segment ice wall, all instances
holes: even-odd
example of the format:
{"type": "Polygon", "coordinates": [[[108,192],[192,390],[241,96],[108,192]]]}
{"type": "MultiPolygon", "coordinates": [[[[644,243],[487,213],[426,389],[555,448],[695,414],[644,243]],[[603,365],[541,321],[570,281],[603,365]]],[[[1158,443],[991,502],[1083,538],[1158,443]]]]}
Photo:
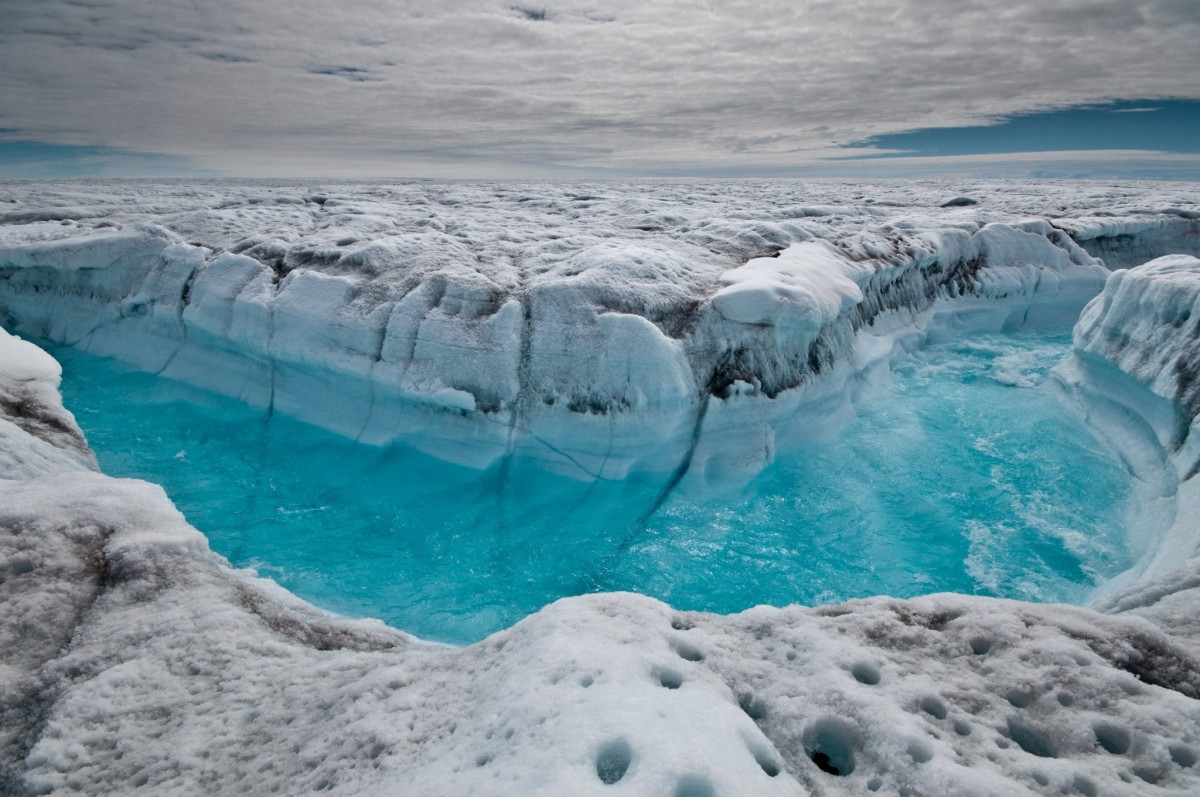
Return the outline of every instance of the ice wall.
{"type": "Polygon", "coordinates": [[[0,479],[21,479],[50,473],[97,469],[96,461],[72,415],[62,407],[58,392],[62,370],[55,360],[39,348],[0,329],[0,479]]]}
{"type": "Polygon", "coordinates": [[[1137,480],[1139,512],[1132,520],[1131,540],[1140,557],[1137,567],[1101,590],[1097,605],[1151,613],[1162,621],[1200,628],[1194,614],[1179,601],[1183,591],[1200,588],[1200,424],[1200,260],[1189,255],[1171,255],[1111,275],[1101,295],[1088,305],[1075,328],[1075,355],[1055,371],[1060,382],[1093,426],[1120,453],[1137,480]]]}
{"type": "Polygon", "coordinates": [[[1141,213],[1130,215],[1112,215],[1056,220],[1056,226],[1068,232],[1089,254],[1103,259],[1110,268],[1127,268],[1145,263],[1155,258],[1171,254],[1186,254],[1200,256],[1200,211],[1191,208],[1163,207],[1156,213],[1141,213]]]}
{"type": "MultiPolygon", "coordinates": [[[[7,325],[27,334],[63,341],[306,420],[368,444],[402,441],[438,456],[483,467],[509,455],[529,458],[581,478],[620,478],[635,469],[719,481],[734,471],[752,472],[769,461],[780,436],[805,433],[794,421],[801,409],[813,426],[828,426],[818,415],[848,400],[855,376],[914,337],[1070,321],[1103,284],[1107,269],[1076,242],[1115,236],[1116,222],[1029,217],[1009,200],[999,208],[843,204],[766,206],[727,187],[701,215],[694,210],[700,198],[665,185],[666,199],[652,204],[634,187],[606,185],[605,198],[554,185],[500,201],[484,186],[459,187],[453,201],[429,188],[377,197],[369,185],[332,197],[226,187],[227,199],[179,211],[174,193],[161,198],[164,206],[98,221],[77,207],[71,219],[44,209],[0,229],[0,303],[7,325]],[[414,206],[428,209],[436,198],[439,210],[412,219],[414,206]]],[[[1163,212],[1138,217],[1122,235],[1160,245],[1194,221],[1163,212]]]]}

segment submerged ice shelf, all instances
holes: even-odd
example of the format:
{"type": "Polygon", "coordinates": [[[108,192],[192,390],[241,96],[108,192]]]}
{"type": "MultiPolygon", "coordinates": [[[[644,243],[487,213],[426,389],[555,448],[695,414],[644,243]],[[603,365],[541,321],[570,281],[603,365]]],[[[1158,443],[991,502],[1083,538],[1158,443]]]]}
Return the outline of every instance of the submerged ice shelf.
{"type": "Polygon", "coordinates": [[[897,363],[894,380],[857,401],[857,416],[829,435],[777,453],[775,463],[738,490],[677,490],[653,512],[663,481],[648,474],[620,482],[582,482],[530,467],[475,471],[405,449],[369,447],[180,383],[137,372],[114,361],[60,347],[52,350],[64,366],[63,399],[73,408],[106,473],[158,482],[185,514],[236,565],[254,567],[305,599],[346,614],[377,617],[424,638],[464,643],[481,639],[563,596],[627,589],[664,600],[681,609],[731,613],[757,605],[820,604],[879,594],[901,597],[948,591],[1032,600],[1080,602],[1096,584],[1125,569],[1126,474],[1057,399],[1045,375],[1071,351],[1069,329],[969,337],[932,346],[897,363]]]}

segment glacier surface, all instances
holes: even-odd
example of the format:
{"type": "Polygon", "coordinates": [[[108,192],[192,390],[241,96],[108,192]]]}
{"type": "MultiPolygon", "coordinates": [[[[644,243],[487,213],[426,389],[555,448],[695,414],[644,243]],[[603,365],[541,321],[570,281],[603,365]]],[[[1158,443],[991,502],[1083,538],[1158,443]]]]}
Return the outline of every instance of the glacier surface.
{"type": "Polygon", "coordinates": [[[972,186],[978,206],[941,208],[964,186],[761,183],[441,184],[306,186],[265,183],[98,184],[10,184],[3,190],[16,209],[0,217],[0,304],[9,329],[118,358],[374,444],[405,443],[433,455],[479,467],[516,456],[583,479],[620,478],[634,471],[672,473],[714,483],[763,467],[778,443],[814,427],[870,362],[922,335],[1072,321],[1109,273],[1092,254],[1200,253],[1200,231],[1187,190],[1087,187],[1076,193],[1055,183],[1036,193],[1005,183],[972,186]]]}
{"type": "Polygon", "coordinates": [[[1200,785],[1200,545],[1197,415],[1200,301],[1194,185],[654,183],[577,185],[369,184],[311,189],[286,184],[98,183],[0,185],[14,208],[0,217],[0,306],[6,328],[104,353],[374,443],[403,442],[473,466],[516,457],[583,479],[661,472],[666,490],[747,476],[770,460],[776,447],[832,423],[873,369],[899,351],[957,333],[1078,319],[1074,354],[1054,374],[1064,393],[1125,460],[1145,494],[1138,564],[1104,588],[1089,609],[942,594],[904,601],[883,597],[817,609],[760,607],[731,617],[679,611],[640,595],[613,593],[560,600],[509,629],[465,649],[429,645],[378,623],[328,616],[214,554],[156,486],[103,476],[57,392],[58,365],[31,345],[0,331],[0,651],[0,790],[22,793],[660,794],[1193,794],[1200,785]],[[940,207],[960,194],[979,205],[940,207]]]}

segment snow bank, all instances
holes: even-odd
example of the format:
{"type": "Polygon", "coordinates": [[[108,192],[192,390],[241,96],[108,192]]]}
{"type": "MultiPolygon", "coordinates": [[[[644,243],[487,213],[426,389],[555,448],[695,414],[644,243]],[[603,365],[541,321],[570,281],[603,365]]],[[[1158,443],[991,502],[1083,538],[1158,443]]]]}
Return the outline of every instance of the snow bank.
{"type": "MultiPolygon", "coordinates": [[[[852,362],[856,341],[895,314],[936,318],[944,334],[1038,323],[1068,323],[1103,284],[1107,271],[1067,234],[1068,221],[1038,219],[997,192],[971,207],[937,207],[942,185],[920,206],[852,204],[853,186],[838,186],[840,205],[796,206],[794,186],[775,185],[758,197],[739,196],[736,185],[662,186],[663,198],[647,199],[645,186],[606,184],[602,193],[542,185],[532,194],[480,185],[376,187],[368,184],[319,193],[290,188],[224,185],[221,201],[171,186],[146,188],[162,205],[125,216],[104,215],[105,197],[81,207],[79,188],[69,193],[78,214],[57,224],[41,221],[0,226],[0,303],[10,326],[26,334],[62,341],[308,421],[368,444],[403,442],[440,457],[481,468],[513,455],[580,478],[621,478],[633,471],[679,473],[708,462],[723,473],[760,468],[800,405],[811,417],[829,389],[810,387],[818,375],[852,395],[852,381],[829,373],[852,362]],[[742,432],[725,433],[726,417],[742,432]]],[[[41,194],[29,203],[52,208],[41,194]]],[[[1077,232],[1100,235],[1080,221],[1077,232]]]]}
{"type": "Polygon", "coordinates": [[[612,594],[562,600],[477,645],[461,649],[424,645],[372,622],[353,622],[320,613],[265,582],[224,566],[153,485],[74,473],[0,483],[0,548],[6,569],[0,588],[3,729],[0,779],[9,793],[101,794],[294,793],[462,795],[658,794],[690,795],[1146,793],[1190,794],[1200,785],[1200,662],[1185,646],[1144,619],[1107,616],[1085,609],[943,595],[907,601],[880,598],[821,609],[763,607],[730,617],[678,612],[640,595],[612,594]]]}
{"type": "Polygon", "coordinates": [[[61,404],[58,392],[62,370],[55,360],[39,348],[0,329],[0,479],[22,479],[50,473],[96,469],[95,459],[73,417],[61,404]]]}
{"type": "Polygon", "coordinates": [[[1196,630],[1195,613],[1183,595],[1198,591],[1200,566],[1200,430],[1200,260],[1187,254],[1162,257],[1133,269],[1113,273],[1100,296],[1087,306],[1075,329],[1075,355],[1055,371],[1058,379],[1097,431],[1106,437],[1137,479],[1138,509],[1131,536],[1140,562],[1130,571],[1101,590],[1096,605],[1112,609],[1133,610],[1196,630]]]}

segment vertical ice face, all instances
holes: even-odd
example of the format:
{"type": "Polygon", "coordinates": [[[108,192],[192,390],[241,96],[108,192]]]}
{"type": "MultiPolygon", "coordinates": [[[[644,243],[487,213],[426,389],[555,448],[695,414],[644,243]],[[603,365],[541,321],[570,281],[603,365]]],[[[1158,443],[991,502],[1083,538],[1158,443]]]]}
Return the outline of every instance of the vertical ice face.
{"type": "Polygon", "coordinates": [[[1157,208],[1158,213],[1129,216],[1103,216],[1055,220],[1056,226],[1070,234],[1089,254],[1103,259],[1110,268],[1127,268],[1140,265],[1158,257],[1173,254],[1188,254],[1200,257],[1200,210],[1166,206],[1157,208]]]}
{"type": "Polygon", "coordinates": [[[1181,412],[1181,427],[1172,443],[1177,447],[1184,444],[1188,429],[1200,415],[1200,259],[1189,255],[1172,255],[1159,258],[1138,267],[1111,274],[1102,294],[1085,309],[1076,328],[1076,349],[1103,358],[1156,394],[1178,405],[1181,412]]]}
{"type": "MultiPolygon", "coordinates": [[[[632,471],[675,472],[693,461],[754,469],[769,459],[783,419],[822,381],[833,385],[858,369],[868,347],[879,357],[898,318],[926,317],[920,327],[931,335],[1070,320],[1100,288],[1107,271],[1073,239],[1152,236],[1156,246],[1187,234],[1194,222],[1177,214],[1140,215],[1125,228],[1090,217],[1043,219],[1030,214],[1050,209],[1012,200],[1001,184],[973,205],[940,207],[949,188],[937,184],[902,201],[872,204],[857,185],[783,184],[624,186],[340,186],[321,192],[274,186],[149,187],[139,212],[115,216],[114,198],[97,194],[81,209],[81,189],[71,186],[73,214],[34,206],[35,217],[62,219],[0,227],[0,302],[8,324],[27,333],[67,342],[379,445],[399,440],[453,461],[482,467],[508,456],[526,457],[581,478],[616,478],[632,471]],[[746,433],[726,434],[730,422],[746,433]]],[[[1128,201],[1094,195],[1080,211],[1128,201]]],[[[55,195],[45,188],[22,199],[34,205],[55,195]]]]}
{"type": "MultiPolygon", "coordinates": [[[[1200,343],[1200,260],[1189,255],[1164,256],[1136,268],[1114,272],[1109,278],[1102,293],[1086,307],[1075,328],[1076,358],[1061,369],[1063,381],[1126,408],[1134,422],[1129,425],[1126,457],[1154,458],[1170,469],[1168,482],[1185,481],[1196,475],[1200,461],[1200,343]],[[1145,430],[1139,439],[1134,436],[1138,428],[1145,430]]],[[[1120,424],[1110,422],[1107,427],[1119,432],[1120,424]]]]}
{"type": "Polygon", "coordinates": [[[61,369],[57,362],[41,349],[0,329],[0,479],[22,479],[49,473],[96,469],[95,459],[72,415],[62,405],[58,393],[61,369]]]}
{"type": "Polygon", "coordinates": [[[1113,272],[1100,295],[1087,306],[1075,328],[1075,355],[1057,369],[1058,379],[1097,431],[1118,451],[1135,477],[1140,496],[1138,514],[1130,519],[1132,548],[1141,555],[1137,566],[1101,590],[1096,604],[1107,608],[1134,611],[1178,627],[1198,628],[1188,595],[1198,591],[1195,581],[1200,545],[1196,516],[1200,509],[1200,347],[1200,260],[1190,255],[1167,255],[1135,268],[1113,272]]]}

